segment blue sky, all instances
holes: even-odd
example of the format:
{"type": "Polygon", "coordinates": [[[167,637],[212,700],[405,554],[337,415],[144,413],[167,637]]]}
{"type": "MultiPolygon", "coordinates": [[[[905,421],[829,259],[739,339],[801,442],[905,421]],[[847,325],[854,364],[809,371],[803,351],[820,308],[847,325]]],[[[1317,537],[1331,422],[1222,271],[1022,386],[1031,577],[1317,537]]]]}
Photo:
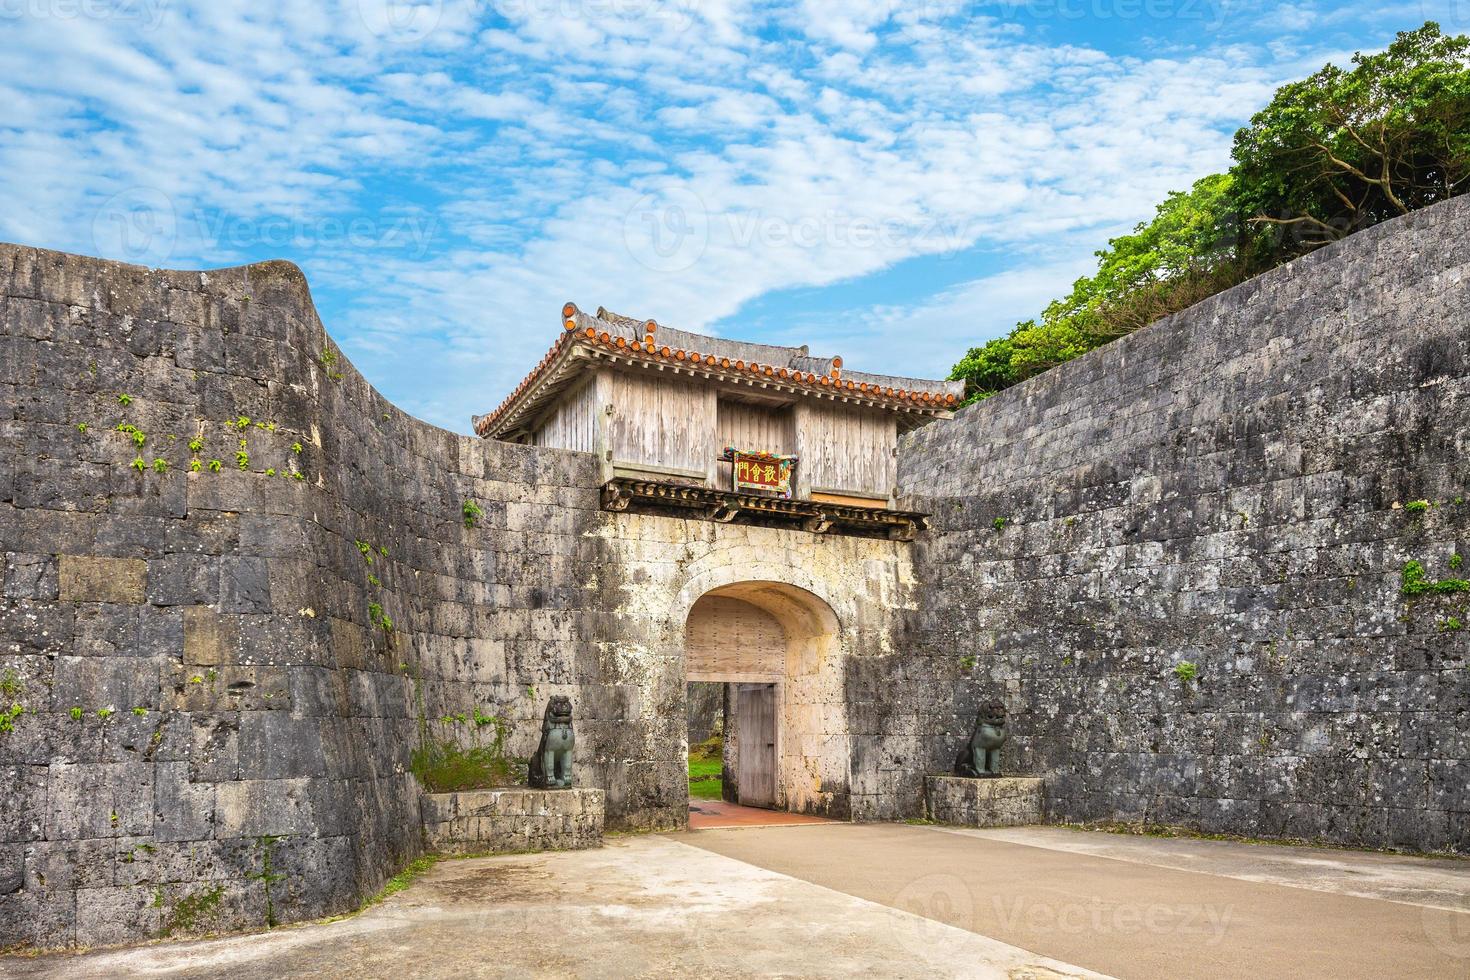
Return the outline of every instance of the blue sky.
{"type": "Polygon", "coordinates": [[[1448,30],[1470,30],[1470,0],[1270,3],[1240,0],[338,0],[274,6],[236,0],[0,0],[0,239],[168,267],[207,268],[285,257],[305,269],[326,327],[362,372],[405,411],[463,432],[471,414],[490,410],[552,343],[565,300],[711,333],[811,346],[860,368],[941,378],[967,347],[1006,332],[1091,268],[1091,252],[1144,217],[1166,193],[1227,165],[1232,133],[1285,82],[1435,18],[1448,30]]]}

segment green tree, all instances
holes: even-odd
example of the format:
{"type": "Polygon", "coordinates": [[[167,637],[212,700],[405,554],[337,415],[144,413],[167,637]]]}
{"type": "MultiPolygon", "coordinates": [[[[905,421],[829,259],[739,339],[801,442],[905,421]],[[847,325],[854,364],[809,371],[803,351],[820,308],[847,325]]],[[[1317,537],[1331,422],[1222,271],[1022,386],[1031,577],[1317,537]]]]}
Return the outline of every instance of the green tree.
{"type": "Polygon", "coordinates": [[[1021,322],[1009,335],[970,350],[954,368],[951,380],[965,380],[970,398],[986,396],[1082,354],[1169,312],[1174,312],[1219,289],[1222,277],[1229,285],[1243,278],[1242,223],[1231,194],[1232,177],[1214,174],[1197,182],[1189,192],[1174,192],[1157,208],[1154,220],[1138,225],[1132,234],[1110,240],[1108,248],[1098,252],[1099,272],[1076,280],[1069,295],[1048,305],[1040,319],[1021,322]]]}
{"type": "Polygon", "coordinates": [[[1470,181],[1470,36],[1445,37],[1433,21],[1416,31],[1400,33],[1386,52],[1354,56],[1351,71],[1328,65],[1308,79],[1279,88],[1272,102],[1236,134],[1231,170],[1198,180],[1188,192],[1172,192],[1149,220],[1098,252],[1098,272],[1077,280],[1068,295],[1049,304],[1038,319],[1021,322],[1009,335],[971,349],[954,367],[950,379],[966,380],[969,399],[983,398],[1197,302],[1291,258],[1367,226],[1465,192],[1470,181]]]}
{"type": "Polygon", "coordinates": [[[1280,262],[1371,225],[1462,193],[1470,170],[1470,36],[1445,37],[1436,23],[1429,22],[1417,31],[1400,33],[1387,50],[1373,55],[1355,54],[1351,71],[1329,64],[1308,78],[1282,87],[1270,104],[1236,135],[1233,154],[1238,203],[1254,224],[1279,228],[1271,247],[1272,257],[1280,262]]]}

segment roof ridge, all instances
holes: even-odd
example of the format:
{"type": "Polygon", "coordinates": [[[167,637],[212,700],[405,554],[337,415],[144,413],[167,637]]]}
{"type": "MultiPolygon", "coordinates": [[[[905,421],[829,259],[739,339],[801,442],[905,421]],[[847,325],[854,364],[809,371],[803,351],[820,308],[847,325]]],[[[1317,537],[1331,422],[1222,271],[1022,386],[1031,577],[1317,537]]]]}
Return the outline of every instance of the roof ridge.
{"type": "Polygon", "coordinates": [[[803,351],[807,349],[746,343],[670,329],[662,332],[654,320],[639,321],[599,308],[597,316],[588,316],[570,301],[563,306],[563,332],[540,362],[493,412],[473,419],[475,431],[484,437],[566,346],[582,343],[641,360],[663,360],[738,374],[749,374],[789,386],[831,390],[832,394],[847,393],[895,408],[917,408],[923,411],[945,411],[958,405],[957,392],[942,390],[951,383],[859,373],[844,379],[841,356],[818,360],[805,353],[790,357],[782,364],[675,345],[683,336],[710,341],[713,346],[778,351],[803,351]],[[809,370],[821,364],[830,365],[825,372],[809,370]],[[921,390],[908,384],[930,386],[941,390],[921,390]]]}

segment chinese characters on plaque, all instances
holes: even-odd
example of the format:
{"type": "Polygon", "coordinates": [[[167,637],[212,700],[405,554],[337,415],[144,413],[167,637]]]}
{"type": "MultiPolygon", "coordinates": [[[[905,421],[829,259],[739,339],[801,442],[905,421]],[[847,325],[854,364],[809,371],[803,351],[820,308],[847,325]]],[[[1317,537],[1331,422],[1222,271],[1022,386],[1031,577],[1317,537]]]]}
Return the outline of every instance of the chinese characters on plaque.
{"type": "Polygon", "coordinates": [[[727,446],[722,457],[732,463],[733,481],[733,490],[737,492],[760,491],[777,493],[780,497],[789,499],[792,495],[791,478],[797,457],[761,452],[746,452],[727,446]]]}

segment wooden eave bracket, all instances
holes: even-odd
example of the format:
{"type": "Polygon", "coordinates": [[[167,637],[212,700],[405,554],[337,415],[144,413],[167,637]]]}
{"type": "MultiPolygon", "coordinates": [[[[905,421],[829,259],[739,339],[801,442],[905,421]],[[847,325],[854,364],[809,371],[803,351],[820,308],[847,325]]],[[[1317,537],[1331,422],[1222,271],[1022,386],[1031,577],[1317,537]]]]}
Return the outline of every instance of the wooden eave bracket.
{"type": "Polygon", "coordinates": [[[919,513],[863,507],[846,506],[725,491],[698,486],[627,477],[615,477],[602,488],[602,507],[609,512],[626,512],[634,503],[651,509],[671,511],[670,515],[728,523],[740,517],[754,523],[776,522],[795,525],[813,534],[854,533],[880,534],[892,540],[911,541],[927,526],[927,516],[919,513]]]}

